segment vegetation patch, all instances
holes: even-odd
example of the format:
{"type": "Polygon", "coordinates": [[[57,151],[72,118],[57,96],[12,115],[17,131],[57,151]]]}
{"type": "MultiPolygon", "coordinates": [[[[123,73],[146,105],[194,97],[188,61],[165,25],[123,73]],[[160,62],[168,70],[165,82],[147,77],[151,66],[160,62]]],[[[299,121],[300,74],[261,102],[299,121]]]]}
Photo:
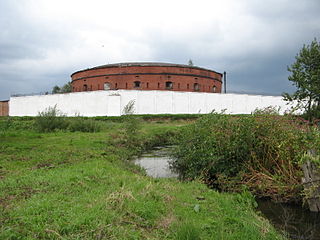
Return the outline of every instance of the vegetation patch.
{"type": "Polygon", "coordinates": [[[172,168],[181,175],[183,179],[193,179],[200,178],[209,185],[225,191],[241,191],[244,184],[257,196],[269,197],[277,201],[288,202],[301,200],[301,179],[302,173],[300,165],[300,160],[307,150],[316,146],[319,141],[318,131],[311,128],[304,121],[292,116],[281,116],[274,114],[265,114],[259,111],[255,114],[247,116],[233,116],[214,113],[203,117],[194,123],[184,127],[176,139],[173,154],[175,159],[172,163],[172,168]]]}
{"type": "Polygon", "coordinates": [[[251,194],[247,192],[239,194],[220,193],[209,189],[199,181],[181,182],[176,179],[154,179],[144,176],[128,159],[145,147],[166,143],[168,135],[176,134],[184,123],[177,121],[159,123],[140,121],[135,145],[127,145],[125,139],[126,130],[123,122],[107,122],[100,132],[82,132],[58,131],[41,133],[33,129],[20,127],[34,124],[35,118],[22,120],[14,119],[8,131],[0,136],[1,145],[0,150],[0,239],[271,239],[284,239],[268,222],[254,212],[253,208],[255,203],[251,194]]]}

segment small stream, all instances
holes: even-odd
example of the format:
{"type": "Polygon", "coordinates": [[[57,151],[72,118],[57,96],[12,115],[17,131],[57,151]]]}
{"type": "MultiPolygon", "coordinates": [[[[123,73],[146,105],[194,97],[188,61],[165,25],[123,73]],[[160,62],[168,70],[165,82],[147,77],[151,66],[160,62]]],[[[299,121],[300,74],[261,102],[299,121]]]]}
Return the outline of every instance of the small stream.
{"type": "MultiPolygon", "coordinates": [[[[313,213],[308,210],[296,205],[292,205],[275,203],[269,200],[257,200],[258,209],[266,219],[267,218],[280,232],[285,232],[289,239],[308,240],[320,240],[320,213],[313,213]]],[[[151,151],[147,152],[137,159],[135,161],[136,164],[144,168],[149,176],[157,178],[168,178],[177,177],[177,174],[171,172],[169,168],[169,161],[172,159],[169,157],[170,147],[158,147],[151,151]]]]}
{"type": "Polygon", "coordinates": [[[286,204],[275,203],[269,200],[257,200],[258,206],[258,210],[262,212],[263,216],[265,216],[275,227],[277,229],[281,231],[285,231],[290,239],[316,240],[320,240],[320,213],[311,212],[307,209],[305,209],[298,205],[286,204]]]}
{"type": "Polygon", "coordinates": [[[169,160],[170,162],[169,151],[172,149],[169,147],[158,147],[149,152],[144,153],[144,154],[134,161],[135,163],[136,164],[142,167],[146,170],[147,175],[156,178],[168,178],[177,177],[178,175],[172,172],[169,168],[169,160]]]}

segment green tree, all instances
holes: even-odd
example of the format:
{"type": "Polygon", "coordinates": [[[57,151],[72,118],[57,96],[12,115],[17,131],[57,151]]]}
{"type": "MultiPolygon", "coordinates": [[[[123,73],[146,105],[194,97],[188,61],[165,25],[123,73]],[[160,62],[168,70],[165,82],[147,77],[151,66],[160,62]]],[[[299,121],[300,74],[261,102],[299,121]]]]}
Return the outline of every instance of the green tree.
{"type": "Polygon", "coordinates": [[[288,78],[296,88],[296,90],[293,94],[285,93],[284,92],[283,96],[286,101],[297,101],[304,111],[309,121],[320,116],[319,114],[320,112],[320,44],[315,38],[310,45],[304,45],[300,52],[295,56],[295,61],[287,70],[292,73],[288,78]]]}
{"type": "Polygon", "coordinates": [[[72,91],[72,89],[71,82],[69,82],[67,83],[61,87],[57,86],[57,85],[53,87],[52,93],[54,94],[61,93],[68,93],[72,91]]]}
{"type": "Polygon", "coordinates": [[[71,92],[72,89],[71,82],[66,83],[68,84],[63,85],[60,92],[63,93],[67,93],[71,92]]]}
{"type": "Polygon", "coordinates": [[[59,86],[57,86],[57,85],[53,87],[52,92],[53,94],[60,93],[60,89],[61,90],[59,86]]]}

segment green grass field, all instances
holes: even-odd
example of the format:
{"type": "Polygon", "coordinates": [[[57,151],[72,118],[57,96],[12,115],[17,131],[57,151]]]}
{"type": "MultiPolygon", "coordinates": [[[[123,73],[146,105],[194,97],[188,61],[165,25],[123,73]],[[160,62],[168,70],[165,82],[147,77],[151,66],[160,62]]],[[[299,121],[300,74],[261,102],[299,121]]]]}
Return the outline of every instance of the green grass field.
{"type": "MultiPolygon", "coordinates": [[[[14,124],[0,135],[0,239],[190,239],[284,239],[266,220],[254,211],[255,203],[250,193],[234,194],[220,193],[209,189],[199,181],[181,182],[175,179],[155,179],[145,176],[142,170],[132,164],[130,160],[138,151],[124,146],[122,142],[124,123],[108,121],[103,123],[102,131],[93,133],[69,132],[37,133],[30,126],[34,123],[32,119],[16,119],[14,124]]],[[[161,143],[161,133],[168,131],[173,131],[188,123],[182,120],[176,121],[141,122],[138,141],[150,147],[161,143]]]]}

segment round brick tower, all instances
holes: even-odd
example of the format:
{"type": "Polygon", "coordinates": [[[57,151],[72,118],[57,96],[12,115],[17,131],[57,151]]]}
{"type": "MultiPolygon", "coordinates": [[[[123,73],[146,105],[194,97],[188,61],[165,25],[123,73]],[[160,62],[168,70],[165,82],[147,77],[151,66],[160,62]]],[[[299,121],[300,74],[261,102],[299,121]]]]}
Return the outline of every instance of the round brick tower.
{"type": "Polygon", "coordinates": [[[72,91],[75,92],[87,91],[124,89],[129,90],[157,90],[197,92],[202,92],[221,93],[222,79],[222,74],[211,70],[194,66],[168,63],[154,63],[150,62],[138,63],[121,63],[104,65],[84,70],[77,71],[71,75],[72,81],[72,91]]]}

